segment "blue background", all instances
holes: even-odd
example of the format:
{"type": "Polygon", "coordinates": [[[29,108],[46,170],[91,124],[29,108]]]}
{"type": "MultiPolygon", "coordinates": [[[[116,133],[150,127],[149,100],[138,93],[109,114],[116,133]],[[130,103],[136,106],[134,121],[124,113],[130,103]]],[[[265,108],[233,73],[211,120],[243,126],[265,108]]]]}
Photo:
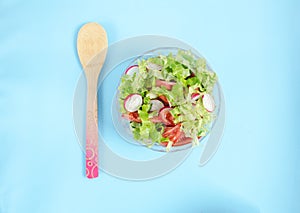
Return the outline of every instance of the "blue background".
{"type": "Polygon", "coordinates": [[[299,17],[300,1],[261,1],[257,0],[245,1],[157,1],[102,1],[98,0],[72,1],[1,0],[0,5],[0,213],[40,212],[205,212],[300,212],[300,173],[298,112],[300,73],[299,65],[300,36],[299,17]],[[165,35],[178,38],[192,45],[204,55],[218,74],[226,98],[227,116],[225,133],[220,147],[214,158],[204,167],[198,167],[199,151],[194,150],[187,160],[175,170],[167,175],[153,180],[136,182],[121,180],[101,172],[99,179],[89,180],[82,175],[83,154],[78,144],[73,125],[72,108],[73,94],[79,77],[82,71],[76,53],[76,35],[80,26],[89,21],[100,22],[108,32],[109,44],[128,37],[147,34],[165,35]]]}

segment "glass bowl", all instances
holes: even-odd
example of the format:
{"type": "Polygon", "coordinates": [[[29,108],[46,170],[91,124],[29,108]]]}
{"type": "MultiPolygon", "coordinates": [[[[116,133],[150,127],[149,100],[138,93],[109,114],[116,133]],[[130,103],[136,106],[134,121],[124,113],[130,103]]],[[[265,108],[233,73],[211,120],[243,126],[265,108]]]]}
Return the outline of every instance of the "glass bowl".
{"type": "MultiPolygon", "coordinates": [[[[166,147],[158,144],[160,143],[155,143],[153,146],[149,147],[145,144],[138,141],[134,139],[131,129],[129,121],[125,119],[121,116],[118,97],[120,92],[117,90],[114,96],[112,106],[111,104],[112,118],[113,124],[117,132],[123,139],[132,144],[144,146],[156,151],[162,152],[166,152],[166,147]]],[[[161,55],[167,55],[171,53],[175,56],[179,50],[186,50],[181,48],[173,47],[163,47],[161,48],[157,48],[146,52],[137,57],[130,63],[128,67],[133,65],[137,65],[139,60],[154,57],[161,55]]],[[[221,101],[220,98],[220,88],[218,80],[214,86],[212,94],[216,105],[215,110],[212,112],[214,117],[213,121],[207,127],[209,130],[207,134],[199,139],[199,143],[202,143],[205,139],[205,138],[209,136],[209,132],[214,128],[215,121],[216,121],[219,114],[221,101]]],[[[189,149],[192,147],[192,142],[184,145],[178,146],[173,146],[170,150],[171,152],[189,149]]],[[[191,51],[191,52],[196,59],[202,58],[205,59],[203,56],[195,53],[191,51]]],[[[206,60],[206,65],[208,70],[214,72],[211,67],[206,60]]],[[[125,73],[125,68],[124,73],[125,73]]]]}

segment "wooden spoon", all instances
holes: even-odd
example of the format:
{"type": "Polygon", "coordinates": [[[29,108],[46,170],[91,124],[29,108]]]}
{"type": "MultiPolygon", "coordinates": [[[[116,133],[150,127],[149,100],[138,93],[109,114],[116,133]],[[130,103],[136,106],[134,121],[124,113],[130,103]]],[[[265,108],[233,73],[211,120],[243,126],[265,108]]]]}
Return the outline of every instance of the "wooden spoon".
{"type": "Polygon", "coordinates": [[[97,87],[98,77],[105,60],[108,43],[107,38],[106,32],[103,27],[96,23],[87,23],[81,27],[78,33],[77,40],[77,50],[80,61],[84,70],[87,82],[86,124],[86,176],[89,178],[94,178],[98,177],[98,118],[97,114],[98,110],[97,103],[97,87]]]}

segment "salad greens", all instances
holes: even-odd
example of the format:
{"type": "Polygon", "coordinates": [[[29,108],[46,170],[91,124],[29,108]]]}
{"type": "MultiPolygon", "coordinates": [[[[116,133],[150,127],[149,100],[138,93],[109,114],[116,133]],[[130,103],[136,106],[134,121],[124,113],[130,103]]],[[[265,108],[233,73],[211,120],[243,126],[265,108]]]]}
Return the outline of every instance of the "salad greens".
{"type": "Polygon", "coordinates": [[[132,74],[126,74],[122,76],[118,89],[119,95],[120,111],[130,122],[132,132],[135,139],[149,146],[158,143],[169,148],[170,146],[181,145],[182,140],[191,142],[196,146],[199,142],[199,138],[207,134],[209,125],[214,118],[214,114],[204,107],[202,97],[206,94],[212,95],[212,91],[217,79],[216,73],[208,70],[205,59],[201,58],[196,59],[190,51],[178,50],[177,54],[161,55],[138,61],[138,71],[132,74]],[[126,100],[133,94],[137,94],[141,96],[143,100],[142,104],[136,112],[130,112],[124,107],[126,100]],[[150,111],[151,107],[150,99],[156,99],[164,103],[164,108],[154,111],[150,111]]]}

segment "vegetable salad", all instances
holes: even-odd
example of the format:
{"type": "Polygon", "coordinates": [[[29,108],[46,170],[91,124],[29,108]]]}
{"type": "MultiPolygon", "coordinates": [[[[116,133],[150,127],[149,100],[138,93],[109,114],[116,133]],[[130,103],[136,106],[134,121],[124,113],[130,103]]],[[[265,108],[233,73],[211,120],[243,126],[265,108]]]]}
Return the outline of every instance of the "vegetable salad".
{"type": "Polygon", "coordinates": [[[216,73],[208,70],[205,59],[201,58],[196,58],[190,51],[182,50],[178,50],[177,54],[161,55],[139,60],[137,64],[129,67],[122,77],[118,88],[119,92],[118,96],[122,117],[130,122],[130,128],[133,134],[134,139],[150,147],[157,143],[165,147],[168,152],[174,146],[179,146],[191,143],[198,146],[199,139],[208,133],[209,126],[215,117],[215,104],[212,92],[217,79],[216,73]]]}

